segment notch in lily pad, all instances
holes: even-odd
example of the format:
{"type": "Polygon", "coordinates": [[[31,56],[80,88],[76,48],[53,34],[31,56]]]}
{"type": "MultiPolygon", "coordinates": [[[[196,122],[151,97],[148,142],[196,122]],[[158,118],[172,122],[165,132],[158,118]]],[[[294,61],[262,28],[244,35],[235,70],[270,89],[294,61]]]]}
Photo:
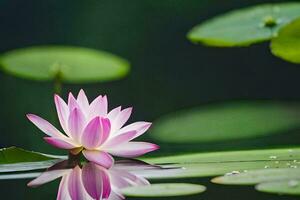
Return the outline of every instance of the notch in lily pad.
{"type": "Polygon", "coordinates": [[[277,24],[278,26],[278,20],[274,17],[270,15],[271,16],[268,16],[264,17],[263,22],[264,27],[268,27],[271,28],[276,26],[277,24]]]}
{"type": "Polygon", "coordinates": [[[85,83],[109,81],[119,79],[125,76],[129,71],[129,63],[124,59],[110,53],[93,49],[69,46],[36,46],[32,47],[24,48],[10,51],[3,54],[0,61],[2,66],[3,71],[18,77],[39,81],[55,80],[59,82],[74,83],[85,83]]]}
{"type": "Polygon", "coordinates": [[[288,2],[290,3],[264,4],[232,11],[208,20],[194,27],[187,35],[188,39],[196,43],[201,43],[210,46],[223,47],[246,46],[256,43],[267,41],[275,37],[280,29],[287,24],[299,17],[300,17],[300,3],[294,3],[288,2]]]}

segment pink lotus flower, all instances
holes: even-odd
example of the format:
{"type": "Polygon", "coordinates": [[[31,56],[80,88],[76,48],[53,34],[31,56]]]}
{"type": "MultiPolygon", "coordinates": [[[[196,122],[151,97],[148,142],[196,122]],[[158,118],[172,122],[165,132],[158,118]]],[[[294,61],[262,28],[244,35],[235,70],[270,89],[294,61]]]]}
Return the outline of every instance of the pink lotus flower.
{"type": "Polygon", "coordinates": [[[51,167],[45,172],[43,172],[40,176],[28,183],[28,186],[32,187],[36,187],[62,177],[59,187],[57,196],[57,200],[119,200],[126,199],[122,193],[122,189],[127,187],[149,185],[150,183],[142,176],[135,174],[135,171],[144,171],[149,169],[154,174],[157,167],[149,165],[132,162],[129,161],[130,167],[122,163],[117,161],[115,165],[109,169],[103,167],[92,162],[86,163],[81,167],[77,164],[74,166],[68,166],[70,161],[66,160],[59,163],[51,167]]]}
{"type": "Polygon", "coordinates": [[[141,142],[132,142],[132,140],[141,135],[148,130],[151,125],[149,122],[136,122],[123,127],[131,115],[132,108],[128,108],[121,110],[120,106],[108,112],[108,104],[106,96],[99,96],[89,104],[89,102],[83,90],[80,90],[76,100],[70,92],[67,105],[58,95],[54,95],[54,99],[58,116],[61,126],[65,133],[65,134],[62,133],[47,121],[33,114],[26,114],[29,120],[48,136],[44,138],[46,142],[58,148],[67,149],[73,154],[75,155],[82,152],[86,159],[108,168],[112,166],[114,161],[111,155],[130,158],[139,156],[159,148],[157,145],[151,143],[141,142]]]}

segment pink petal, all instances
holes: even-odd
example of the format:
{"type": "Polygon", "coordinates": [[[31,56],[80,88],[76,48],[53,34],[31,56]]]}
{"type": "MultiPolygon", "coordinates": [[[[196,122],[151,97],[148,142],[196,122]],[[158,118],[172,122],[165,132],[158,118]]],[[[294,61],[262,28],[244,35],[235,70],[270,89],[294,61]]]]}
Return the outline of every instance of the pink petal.
{"type": "Polygon", "coordinates": [[[137,133],[135,137],[133,139],[143,134],[144,133],[150,128],[151,124],[150,122],[146,122],[140,121],[142,122],[136,122],[128,125],[119,130],[116,134],[117,135],[121,134],[125,132],[132,131],[137,131],[137,133]]]}
{"type": "Polygon", "coordinates": [[[67,135],[68,133],[67,122],[68,120],[69,112],[67,104],[65,103],[63,99],[61,99],[58,95],[54,95],[54,99],[57,112],[59,120],[60,123],[62,128],[67,135]]]}
{"type": "Polygon", "coordinates": [[[111,120],[112,126],[112,133],[113,133],[121,128],[128,120],[132,112],[132,108],[130,107],[131,108],[127,108],[118,113],[116,117],[113,117],[115,118],[111,120]]]}
{"type": "Polygon", "coordinates": [[[87,115],[89,113],[87,113],[89,108],[89,104],[88,99],[83,89],[82,88],[79,92],[79,93],[77,97],[77,102],[80,107],[85,114],[87,115]]]}
{"type": "Polygon", "coordinates": [[[117,156],[131,158],[140,156],[144,154],[158,149],[160,147],[156,145],[151,143],[143,142],[129,142],[124,144],[123,144],[118,147],[117,147],[110,149],[105,149],[111,154],[117,156]]]}
{"type": "Polygon", "coordinates": [[[130,141],[131,140],[136,136],[137,132],[135,131],[128,131],[130,132],[123,133],[119,135],[115,136],[113,136],[106,141],[103,145],[102,148],[104,149],[108,148],[108,149],[130,141]]]}
{"type": "Polygon", "coordinates": [[[71,169],[63,169],[59,170],[55,170],[43,172],[40,176],[33,180],[28,183],[27,186],[32,187],[36,187],[41,185],[52,181],[60,177],[61,177],[71,171],[69,170],[71,169]]]}
{"type": "Polygon", "coordinates": [[[76,99],[75,98],[71,92],[70,91],[68,98],[68,104],[69,112],[72,112],[75,108],[79,108],[79,106],[76,99]]]}
{"type": "Polygon", "coordinates": [[[83,150],[83,152],[82,152],[86,159],[90,161],[100,165],[106,168],[110,168],[113,165],[114,161],[113,159],[108,153],[100,151],[94,150],[83,150]]]}
{"type": "Polygon", "coordinates": [[[44,140],[48,143],[55,147],[65,149],[72,149],[80,146],[74,144],[74,143],[69,140],[66,139],[68,138],[65,138],[61,139],[63,138],[48,137],[44,137],[44,140]]]}
{"type": "Polygon", "coordinates": [[[103,143],[108,137],[110,132],[110,123],[108,119],[106,119],[99,117],[95,117],[95,118],[91,120],[85,128],[82,135],[81,140],[82,143],[84,147],[88,149],[92,149],[97,147],[103,143]]]}
{"type": "Polygon", "coordinates": [[[76,166],[72,171],[70,174],[68,181],[68,188],[70,196],[72,200],[85,200],[92,199],[88,194],[85,189],[83,185],[82,180],[81,170],[79,166],[76,166]]]}
{"type": "Polygon", "coordinates": [[[74,108],[72,112],[70,114],[68,122],[69,133],[70,135],[75,141],[80,142],[81,137],[83,129],[85,125],[85,119],[84,115],[81,111],[79,107],[78,108],[74,108]]]}
{"type": "Polygon", "coordinates": [[[26,115],[29,120],[42,131],[46,134],[50,136],[60,137],[64,135],[59,131],[51,124],[49,122],[38,116],[33,114],[28,114],[26,115]]]}
{"type": "Polygon", "coordinates": [[[69,175],[71,174],[66,174],[68,175],[63,176],[61,182],[60,182],[57,196],[57,200],[72,200],[68,190],[68,183],[69,175]]]}
{"type": "Polygon", "coordinates": [[[109,177],[109,176],[106,171],[106,169],[91,162],[90,162],[83,167],[82,172],[82,176],[83,184],[88,194],[94,199],[100,200],[105,199],[106,199],[110,196],[111,188],[109,177]]]}
{"type": "Polygon", "coordinates": [[[89,113],[89,118],[93,118],[97,116],[106,116],[107,114],[108,105],[107,98],[108,97],[104,96],[103,97],[100,95],[90,104],[89,113]]]}
{"type": "Polygon", "coordinates": [[[117,107],[111,110],[107,115],[107,116],[110,120],[111,121],[115,121],[117,117],[121,111],[121,106],[120,106],[118,107],[117,107]]]}
{"type": "Polygon", "coordinates": [[[125,170],[115,170],[113,167],[110,171],[111,183],[113,186],[119,189],[126,188],[124,187],[128,187],[132,184],[130,183],[133,182],[138,178],[135,175],[125,170]]]}
{"type": "Polygon", "coordinates": [[[107,118],[101,118],[102,130],[102,138],[100,144],[103,144],[108,138],[110,134],[111,130],[111,124],[109,119],[107,118]]]}

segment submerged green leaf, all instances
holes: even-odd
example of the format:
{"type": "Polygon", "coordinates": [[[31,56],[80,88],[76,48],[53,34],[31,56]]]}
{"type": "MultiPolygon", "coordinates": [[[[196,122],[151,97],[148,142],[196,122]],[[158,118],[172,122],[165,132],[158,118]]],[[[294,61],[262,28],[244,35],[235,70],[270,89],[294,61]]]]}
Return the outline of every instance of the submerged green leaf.
{"type": "Polygon", "coordinates": [[[273,54],[287,61],[295,63],[300,63],[300,19],[297,19],[286,26],[280,30],[280,31],[278,35],[279,36],[272,39],[271,48],[273,54]]]}
{"type": "Polygon", "coordinates": [[[243,102],[235,102],[224,104],[220,104],[205,106],[175,113],[165,116],[155,122],[151,135],[154,139],[168,143],[189,143],[210,142],[237,139],[242,139],[261,136],[293,130],[300,128],[300,105],[286,102],[287,103],[279,103],[268,101],[245,101],[243,102]]]}
{"type": "Polygon", "coordinates": [[[129,70],[129,66],[128,62],[112,54],[92,49],[76,47],[58,46],[39,46],[37,47],[32,47],[14,50],[6,53],[1,57],[1,63],[4,71],[16,76],[36,80],[49,80],[58,79],[65,82],[74,83],[105,81],[117,79],[126,75],[129,70]]]}
{"type": "Polygon", "coordinates": [[[127,196],[142,197],[165,197],[178,196],[191,195],[201,193],[205,191],[206,190],[205,186],[195,184],[183,183],[164,183],[160,184],[154,184],[143,186],[132,187],[126,188],[122,190],[122,193],[127,196]]]}
{"type": "Polygon", "coordinates": [[[280,28],[300,16],[300,3],[278,3],[276,4],[267,4],[259,5],[248,8],[233,11],[209,20],[193,28],[188,34],[189,39],[194,42],[200,42],[212,46],[226,47],[237,46],[246,46],[251,44],[268,40],[275,36],[280,28]]]}

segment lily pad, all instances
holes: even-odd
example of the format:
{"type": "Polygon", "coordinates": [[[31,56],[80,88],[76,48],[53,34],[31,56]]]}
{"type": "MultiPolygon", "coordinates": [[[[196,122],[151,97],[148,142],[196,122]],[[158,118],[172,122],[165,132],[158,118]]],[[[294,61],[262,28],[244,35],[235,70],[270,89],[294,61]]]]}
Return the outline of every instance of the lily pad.
{"type": "Polygon", "coordinates": [[[300,179],[289,179],[291,180],[287,180],[272,182],[267,182],[259,184],[256,187],[257,190],[260,191],[264,192],[281,194],[296,195],[300,195],[300,179]]]}
{"type": "Polygon", "coordinates": [[[28,151],[20,148],[14,147],[10,147],[8,148],[0,149],[0,172],[7,172],[26,171],[39,169],[43,169],[47,168],[51,166],[58,161],[67,157],[63,156],[59,156],[49,155],[31,151],[28,151]]]}
{"type": "Polygon", "coordinates": [[[206,21],[203,23],[193,28],[188,34],[189,39],[194,42],[199,42],[208,45],[222,47],[243,46],[247,46],[251,44],[269,40],[277,35],[279,29],[288,23],[300,16],[300,3],[279,3],[275,4],[264,4],[242,9],[233,11],[206,21]]]}
{"type": "Polygon", "coordinates": [[[8,147],[10,148],[6,148],[0,149],[0,164],[10,164],[24,162],[33,162],[42,161],[51,160],[59,158],[63,158],[61,156],[57,156],[44,154],[36,152],[25,150],[21,148],[13,147],[8,147]]]}
{"type": "MultiPolygon", "coordinates": [[[[232,174],[219,177],[212,179],[212,182],[220,184],[241,185],[251,185],[260,183],[265,182],[272,182],[276,181],[285,180],[300,179],[300,169],[294,168],[288,168],[284,169],[276,168],[271,169],[269,168],[265,168],[267,169],[262,169],[258,170],[250,171],[244,173],[232,174]]],[[[291,165],[294,166],[298,166],[296,165],[291,165]]]]}
{"type": "Polygon", "coordinates": [[[35,47],[32,47],[14,50],[5,53],[1,58],[1,62],[3,70],[11,74],[19,77],[42,81],[43,80],[49,80],[58,79],[65,82],[72,83],[80,83],[104,81],[118,79],[126,75],[129,70],[129,65],[127,61],[121,58],[106,52],[86,48],[61,46],[39,46],[35,47]]]}
{"type": "Polygon", "coordinates": [[[30,179],[38,177],[40,174],[41,176],[41,172],[33,172],[29,173],[21,173],[17,174],[19,173],[7,174],[0,174],[0,180],[4,180],[17,179],[30,179]]]}
{"type": "Polygon", "coordinates": [[[256,170],[238,174],[231,175],[227,175],[219,177],[212,179],[212,182],[220,184],[241,185],[256,185],[256,189],[263,192],[286,194],[300,195],[300,188],[299,184],[300,178],[300,171],[295,163],[290,163],[290,168],[286,169],[268,169],[256,170]]]}
{"type": "Polygon", "coordinates": [[[194,154],[187,154],[176,156],[171,156],[143,159],[149,163],[159,165],[166,167],[177,167],[177,169],[172,169],[158,172],[155,174],[148,174],[147,178],[154,179],[159,179],[203,177],[216,176],[227,174],[232,174],[267,168],[270,169],[288,169],[292,166],[300,167],[300,162],[294,162],[300,160],[300,148],[295,148],[293,149],[278,149],[256,150],[237,151],[225,152],[200,153],[194,154]]]}
{"type": "Polygon", "coordinates": [[[286,102],[287,103],[279,103],[268,101],[245,101],[243,102],[234,102],[223,104],[215,104],[191,109],[170,114],[157,120],[150,135],[155,139],[167,143],[197,143],[212,142],[239,139],[244,139],[268,135],[288,131],[295,130],[300,128],[300,105],[286,102]]]}
{"type": "Polygon", "coordinates": [[[206,190],[205,186],[195,184],[183,183],[164,183],[160,184],[154,184],[143,186],[132,187],[126,188],[122,190],[122,193],[127,196],[140,197],[163,197],[180,196],[191,195],[201,193],[205,191],[206,190]]]}
{"type": "Polygon", "coordinates": [[[273,54],[287,61],[295,63],[300,63],[300,19],[297,19],[281,29],[279,32],[278,37],[273,38],[271,44],[271,49],[273,54]]]}

